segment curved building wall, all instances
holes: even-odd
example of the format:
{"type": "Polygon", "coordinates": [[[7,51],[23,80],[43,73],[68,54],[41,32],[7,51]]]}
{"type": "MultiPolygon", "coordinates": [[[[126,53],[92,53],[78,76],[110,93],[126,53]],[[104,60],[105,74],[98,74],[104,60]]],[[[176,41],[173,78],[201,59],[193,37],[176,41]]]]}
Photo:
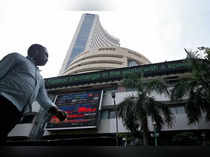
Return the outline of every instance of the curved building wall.
{"type": "Polygon", "coordinates": [[[68,75],[81,73],[97,71],[110,69],[119,68],[136,65],[149,64],[151,63],[147,58],[140,54],[134,51],[125,48],[119,47],[107,47],[105,48],[101,48],[93,50],[86,51],[81,54],[76,58],[74,60],[66,70],[64,74],[64,75],[68,75]],[[133,64],[128,64],[131,63],[133,64]]]}
{"type": "Polygon", "coordinates": [[[103,28],[99,20],[98,16],[97,15],[97,19],[94,25],[95,29],[93,30],[92,35],[89,40],[89,44],[90,43],[86,48],[87,50],[91,49],[95,49],[104,47],[119,46],[120,46],[119,41],[120,40],[116,38],[107,33],[103,28]]]}
{"type": "Polygon", "coordinates": [[[99,20],[99,16],[95,14],[83,14],[81,18],[78,26],[70,46],[65,58],[63,64],[59,73],[62,75],[67,68],[68,68],[71,63],[78,55],[87,50],[101,48],[101,47],[118,46],[120,45],[119,40],[106,32],[101,25],[100,21],[99,20]]]}

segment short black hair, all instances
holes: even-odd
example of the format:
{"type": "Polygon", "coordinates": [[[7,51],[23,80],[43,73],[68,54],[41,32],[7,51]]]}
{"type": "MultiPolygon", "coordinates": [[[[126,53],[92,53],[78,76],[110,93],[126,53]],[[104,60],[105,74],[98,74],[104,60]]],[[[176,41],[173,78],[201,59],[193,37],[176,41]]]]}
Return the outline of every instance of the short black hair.
{"type": "Polygon", "coordinates": [[[46,53],[48,55],[47,49],[43,46],[39,44],[32,44],[28,49],[27,53],[28,51],[28,56],[33,57],[31,58],[36,57],[41,53],[46,53]]]}

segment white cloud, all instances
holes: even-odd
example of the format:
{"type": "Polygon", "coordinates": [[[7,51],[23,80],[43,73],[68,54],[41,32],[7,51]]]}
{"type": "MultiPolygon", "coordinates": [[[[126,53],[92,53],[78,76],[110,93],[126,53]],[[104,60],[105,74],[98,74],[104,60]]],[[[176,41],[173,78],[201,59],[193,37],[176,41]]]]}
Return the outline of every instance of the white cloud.
{"type": "Polygon", "coordinates": [[[115,7],[115,3],[111,0],[60,0],[60,3],[61,7],[67,10],[80,11],[102,11],[113,10],[115,7]]]}

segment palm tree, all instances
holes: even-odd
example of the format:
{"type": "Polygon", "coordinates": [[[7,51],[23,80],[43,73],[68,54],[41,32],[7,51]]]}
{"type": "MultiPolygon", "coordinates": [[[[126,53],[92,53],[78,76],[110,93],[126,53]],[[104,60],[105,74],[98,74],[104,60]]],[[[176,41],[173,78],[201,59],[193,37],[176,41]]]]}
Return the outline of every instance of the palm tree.
{"type": "Polygon", "coordinates": [[[188,123],[190,124],[194,123],[198,123],[200,118],[202,117],[203,113],[206,113],[206,120],[210,122],[210,48],[201,47],[197,49],[200,51],[189,51],[185,49],[185,50],[187,54],[186,63],[190,64],[192,68],[192,77],[181,80],[175,85],[171,93],[171,99],[174,100],[182,100],[184,97],[187,98],[185,106],[185,110],[188,118],[188,123]],[[201,54],[203,50],[203,56],[202,58],[201,54]]]}
{"type": "Polygon", "coordinates": [[[159,129],[160,130],[163,124],[166,123],[171,127],[172,125],[172,114],[167,105],[167,104],[162,103],[157,101],[151,96],[151,92],[155,91],[159,94],[163,93],[168,94],[168,92],[166,84],[161,80],[150,80],[145,81],[142,75],[134,74],[133,74],[128,77],[124,79],[123,84],[126,88],[130,88],[134,89],[137,93],[137,95],[126,98],[125,100],[118,105],[118,115],[122,118],[123,124],[127,127],[125,128],[129,129],[134,136],[138,136],[140,133],[140,131],[142,132],[144,145],[149,145],[149,137],[148,120],[148,116],[151,116],[152,120],[152,121],[156,122],[157,129],[159,129]]]}

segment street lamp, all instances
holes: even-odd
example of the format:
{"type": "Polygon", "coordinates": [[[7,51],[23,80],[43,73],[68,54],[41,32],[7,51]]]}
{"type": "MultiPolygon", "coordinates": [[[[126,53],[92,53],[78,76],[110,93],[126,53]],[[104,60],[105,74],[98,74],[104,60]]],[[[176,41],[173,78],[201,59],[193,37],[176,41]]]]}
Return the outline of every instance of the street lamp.
{"type": "Polygon", "coordinates": [[[117,107],[115,99],[115,92],[112,92],[112,97],[114,104],[115,108],[116,122],[116,144],[118,147],[118,120],[117,107]]]}
{"type": "Polygon", "coordinates": [[[156,148],[158,144],[157,141],[157,135],[158,137],[157,130],[157,124],[154,120],[152,124],[153,124],[154,134],[155,146],[156,148]]]}

